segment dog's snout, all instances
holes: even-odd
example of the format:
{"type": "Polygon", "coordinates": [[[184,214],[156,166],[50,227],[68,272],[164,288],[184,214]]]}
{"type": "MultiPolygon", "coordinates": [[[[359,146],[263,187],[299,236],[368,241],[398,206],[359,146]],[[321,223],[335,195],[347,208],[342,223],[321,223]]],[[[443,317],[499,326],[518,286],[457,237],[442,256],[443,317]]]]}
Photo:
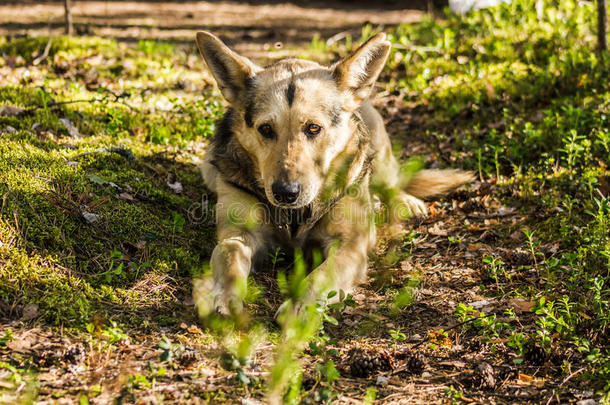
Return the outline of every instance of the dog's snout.
{"type": "Polygon", "coordinates": [[[272,191],[274,196],[278,203],[285,204],[291,204],[295,202],[298,198],[301,190],[301,185],[297,182],[291,182],[275,181],[272,185],[272,191]]]}

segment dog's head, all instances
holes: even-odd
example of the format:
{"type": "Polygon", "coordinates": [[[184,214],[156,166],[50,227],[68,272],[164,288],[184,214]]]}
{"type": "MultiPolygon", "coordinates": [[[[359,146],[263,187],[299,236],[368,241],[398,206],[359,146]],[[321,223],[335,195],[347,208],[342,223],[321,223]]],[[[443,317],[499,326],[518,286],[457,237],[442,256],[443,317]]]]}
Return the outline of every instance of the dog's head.
{"type": "Polygon", "coordinates": [[[241,128],[235,134],[239,142],[252,158],[257,176],[264,187],[267,199],[276,206],[290,208],[299,208],[310,204],[321,192],[332,163],[355,135],[351,115],[369,95],[386,61],[391,46],[383,33],[371,38],[350,56],[330,67],[322,66],[314,62],[294,59],[283,60],[265,68],[260,67],[248,59],[232,51],[215,36],[207,32],[197,32],[197,44],[224,97],[238,113],[241,128]]]}

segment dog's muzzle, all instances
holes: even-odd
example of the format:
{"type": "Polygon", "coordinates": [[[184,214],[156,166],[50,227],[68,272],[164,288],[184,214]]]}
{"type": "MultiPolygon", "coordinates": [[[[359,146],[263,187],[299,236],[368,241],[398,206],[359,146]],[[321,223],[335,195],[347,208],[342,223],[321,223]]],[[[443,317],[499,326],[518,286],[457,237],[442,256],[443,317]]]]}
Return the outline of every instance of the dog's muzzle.
{"type": "Polygon", "coordinates": [[[272,185],[272,192],[275,199],[279,204],[292,204],[296,202],[300,194],[301,190],[301,185],[297,182],[289,182],[275,181],[272,185]]]}

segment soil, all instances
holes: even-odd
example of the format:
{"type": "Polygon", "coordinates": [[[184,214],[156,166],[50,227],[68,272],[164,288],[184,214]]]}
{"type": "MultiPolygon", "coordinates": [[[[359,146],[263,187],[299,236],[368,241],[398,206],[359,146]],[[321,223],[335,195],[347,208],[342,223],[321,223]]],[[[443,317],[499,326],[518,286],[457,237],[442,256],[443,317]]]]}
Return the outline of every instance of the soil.
{"type": "MultiPolygon", "coordinates": [[[[129,41],[137,41],[141,39],[151,39],[192,44],[195,31],[204,29],[213,32],[239,51],[250,56],[272,48],[279,49],[285,46],[292,48],[308,44],[316,35],[325,40],[338,33],[346,31],[359,36],[363,24],[368,23],[378,26],[392,25],[417,21],[424,15],[421,1],[410,2],[410,8],[400,8],[399,2],[386,1],[374,3],[380,8],[372,9],[370,2],[358,1],[354,3],[346,1],[284,3],[269,1],[232,2],[228,1],[171,2],[102,1],[74,1],[73,6],[73,19],[77,32],[129,41]]],[[[22,3],[0,5],[0,12],[3,17],[0,24],[0,35],[38,35],[59,34],[63,32],[64,11],[61,2],[52,3],[27,1],[22,3]]]]}

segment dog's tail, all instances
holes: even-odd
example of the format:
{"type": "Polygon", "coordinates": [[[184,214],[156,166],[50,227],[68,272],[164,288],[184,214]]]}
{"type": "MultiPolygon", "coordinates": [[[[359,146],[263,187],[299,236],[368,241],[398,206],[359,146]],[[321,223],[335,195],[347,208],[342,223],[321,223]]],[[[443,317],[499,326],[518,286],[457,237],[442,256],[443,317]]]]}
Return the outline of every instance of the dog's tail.
{"type": "Polygon", "coordinates": [[[422,170],[416,173],[409,181],[405,188],[406,192],[420,199],[441,195],[456,188],[474,180],[475,176],[472,172],[457,170],[443,170],[432,169],[428,170],[422,170]]]}

